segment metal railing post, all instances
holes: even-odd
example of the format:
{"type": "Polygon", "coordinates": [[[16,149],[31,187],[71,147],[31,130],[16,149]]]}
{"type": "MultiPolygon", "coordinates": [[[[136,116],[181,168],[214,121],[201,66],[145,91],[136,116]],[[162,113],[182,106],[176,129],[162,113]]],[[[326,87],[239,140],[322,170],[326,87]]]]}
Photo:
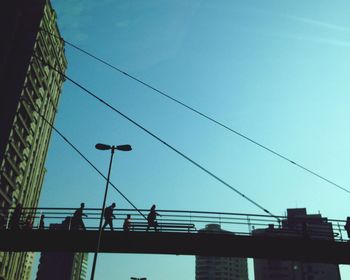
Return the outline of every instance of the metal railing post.
{"type": "Polygon", "coordinates": [[[342,234],[342,233],[339,222],[337,222],[339,232],[340,236],[340,240],[343,241],[342,234]]]}
{"type": "Polygon", "coordinates": [[[251,236],[252,231],[251,226],[250,217],[251,216],[247,215],[247,222],[248,228],[248,232],[251,236]]]}

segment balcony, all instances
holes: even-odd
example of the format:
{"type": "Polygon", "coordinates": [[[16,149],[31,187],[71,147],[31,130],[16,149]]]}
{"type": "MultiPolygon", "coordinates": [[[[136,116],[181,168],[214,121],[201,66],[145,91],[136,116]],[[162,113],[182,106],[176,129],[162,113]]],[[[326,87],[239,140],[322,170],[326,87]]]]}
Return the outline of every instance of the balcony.
{"type": "MultiPolygon", "coordinates": [[[[16,186],[14,182],[12,180],[7,173],[3,172],[1,173],[3,174],[1,174],[5,180],[8,184],[9,185],[11,186],[13,190],[16,190],[16,186]]],[[[1,192],[1,187],[0,190],[1,192]]]]}
{"type": "Polygon", "coordinates": [[[23,126],[27,133],[28,134],[30,133],[30,129],[28,125],[28,123],[21,114],[21,113],[18,114],[18,118],[20,121],[20,126],[23,126]]]}
{"type": "Polygon", "coordinates": [[[26,146],[27,148],[28,144],[26,140],[20,131],[18,127],[15,127],[14,130],[16,133],[19,139],[25,148],[26,146]]]}
{"type": "Polygon", "coordinates": [[[29,104],[27,104],[24,102],[22,102],[22,103],[24,110],[27,114],[31,122],[32,120],[33,122],[33,115],[31,110],[28,105],[29,104]]]}
{"type": "Polygon", "coordinates": [[[20,175],[21,173],[18,167],[11,157],[11,154],[7,154],[6,157],[7,160],[10,165],[17,175],[20,175]]]}
{"type": "Polygon", "coordinates": [[[26,96],[29,101],[30,101],[31,105],[31,106],[35,107],[36,106],[35,102],[33,98],[34,90],[30,90],[30,86],[27,85],[25,88],[25,98],[26,96]]]}
{"type": "Polygon", "coordinates": [[[12,137],[10,144],[11,144],[11,146],[16,153],[16,154],[20,159],[22,162],[24,159],[24,158],[22,154],[19,150],[19,149],[16,145],[15,141],[12,137]]]}
{"type": "Polygon", "coordinates": [[[1,197],[6,201],[8,205],[11,205],[12,201],[10,197],[0,188],[0,197],[1,197]]]}

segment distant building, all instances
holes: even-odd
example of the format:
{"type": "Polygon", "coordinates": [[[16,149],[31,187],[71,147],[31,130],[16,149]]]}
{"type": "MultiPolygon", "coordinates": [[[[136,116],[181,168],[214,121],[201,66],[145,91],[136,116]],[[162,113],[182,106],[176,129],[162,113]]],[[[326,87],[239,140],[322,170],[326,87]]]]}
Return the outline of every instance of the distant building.
{"type": "MultiPolygon", "coordinates": [[[[222,257],[208,256],[196,256],[196,280],[248,280],[247,258],[222,257]]],[[[219,232],[224,233],[235,234],[221,229],[220,225],[216,224],[208,224],[204,229],[198,230],[201,232],[219,232]]]]}
{"type": "MultiPolygon", "coordinates": [[[[340,274],[338,265],[314,263],[305,263],[297,261],[272,260],[264,259],[254,259],[254,268],[255,280],[325,280],[340,280],[340,274]]],[[[270,236],[301,237],[313,239],[318,239],[333,240],[334,238],[332,224],[319,214],[308,215],[305,208],[299,208],[295,209],[287,209],[287,219],[282,221],[282,228],[278,229],[273,227],[273,225],[266,229],[259,229],[253,230],[253,236],[270,236]]]]}
{"type": "MultiPolygon", "coordinates": [[[[88,253],[60,252],[42,252],[40,257],[36,280],[48,280],[46,279],[55,280],[85,280],[87,275],[88,253]]],[[[67,229],[69,225],[61,224],[51,224],[50,227],[51,230],[56,230],[67,229]]]]}
{"type": "MultiPolygon", "coordinates": [[[[0,10],[0,16],[3,22],[1,35],[0,54],[0,190],[0,208],[14,207],[19,202],[25,207],[37,207],[44,177],[46,171],[44,165],[47,153],[52,129],[32,108],[36,107],[49,122],[53,123],[57,111],[57,107],[64,78],[59,74],[48,67],[40,58],[65,73],[67,63],[64,53],[64,42],[40,30],[45,29],[55,35],[59,36],[55,13],[48,0],[12,0],[5,1],[0,10]]],[[[30,279],[33,257],[33,253],[6,253],[0,252],[0,275],[7,280],[25,280],[30,279]]],[[[8,216],[7,211],[1,211],[0,215],[8,216]]]]}
{"type": "Polygon", "coordinates": [[[59,252],[42,252],[41,255],[36,280],[85,280],[87,276],[87,269],[88,253],[59,252]]]}

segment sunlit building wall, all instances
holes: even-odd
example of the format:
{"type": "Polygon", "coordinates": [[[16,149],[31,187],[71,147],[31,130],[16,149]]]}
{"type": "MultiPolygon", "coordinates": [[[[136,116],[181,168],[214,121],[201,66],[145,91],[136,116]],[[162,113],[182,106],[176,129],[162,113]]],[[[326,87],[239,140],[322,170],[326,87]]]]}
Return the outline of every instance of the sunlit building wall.
{"type": "MultiPolygon", "coordinates": [[[[196,256],[196,280],[248,280],[247,258],[222,257],[208,256],[196,256]]],[[[220,225],[216,224],[209,224],[203,229],[199,232],[204,232],[208,234],[217,232],[228,233],[233,234],[233,233],[221,229],[220,225]]],[[[210,246],[210,244],[207,245],[210,246]]]]}
{"type": "Polygon", "coordinates": [[[71,280],[83,280],[87,279],[88,259],[88,253],[75,253],[74,256],[73,267],[72,272],[72,276],[71,280]]]}
{"type": "MultiPolygon", "coordinates": [[[[49,2],[45,0],[12,0],[5,3],[0,10],[0,15],[7,28],[2,34],[2,42],[0,46],[0,127],[1,131],[0,144],[0,207],[4,209],[0,214],[8,218],[9,213],[6,209],[20,203],[25,207],[37,207],[45,173],[44,165],[48,149],[52,128],[32,109],[36,108],[49,122],[53,123],[55,118],[61,90],[64,80],[62,76],[47,66],[46,62],[65,73],[67,63],[64,52],[64,42],[40,29],[44,29],[59,37],[59,32],[56,22],[56,15],[49,2]]],[[[0,253],[0,275],[7,280],[29,279],[33,260],[33,253],[0,253]]]]}

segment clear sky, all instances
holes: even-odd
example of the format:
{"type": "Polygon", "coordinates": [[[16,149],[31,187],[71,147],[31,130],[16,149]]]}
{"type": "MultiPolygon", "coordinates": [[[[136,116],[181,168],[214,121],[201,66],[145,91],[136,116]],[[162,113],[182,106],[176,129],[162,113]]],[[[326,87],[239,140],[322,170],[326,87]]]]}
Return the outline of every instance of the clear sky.
{"type": "MultiPolygon", "coordinates": [[[[51,0],[58,15],[58,24],[65,39],[87,50],[246,135],[319,173],[345,187],[350,188],[349,158],[350,148],[349,120],[350,88],[349,78],[350,66],[350,2],[317,0],[303,1],[258,0],[236,1],[167,1],[51,0]]],[[[350,214],[349,207],[350,195],[278,158],[273,155],[156,94],[149,89],[66,46],[68,65],[67,75],[79,82],[160,137],[204,166],[277,215],[283,215],[287,208],[306,207],[309,213],[320,213],[326,217],[344,219],[350,214]]],[[[95,143],[132,144],[133,152],[116,154],[111,179],[138,208],[149,208],[154,202],[158,209],[195,210],[252,213],[264,214],[260,210],[127,121],[85,94],[66,80],[55,125],[67,137],[101,169],[107,171],[109,153],[95,150],[95,143]]],[[[84,200],[86,207],[101,207],[105,182],[54,133],[46,166],[47,172],[39,206],[76,207],[84,200]]],[[[141,255],[100,254],[95,279],[129,279],[131,275],[152,279],[187,280],[194,279],[194,257],[141,255]]],[[[112,189],[108,196],[108,203],[115,201],[119,209],[131,207],[112,189]]],[[[342,266],[343,279],[350,277],[349,269],[342,266]]]]}

